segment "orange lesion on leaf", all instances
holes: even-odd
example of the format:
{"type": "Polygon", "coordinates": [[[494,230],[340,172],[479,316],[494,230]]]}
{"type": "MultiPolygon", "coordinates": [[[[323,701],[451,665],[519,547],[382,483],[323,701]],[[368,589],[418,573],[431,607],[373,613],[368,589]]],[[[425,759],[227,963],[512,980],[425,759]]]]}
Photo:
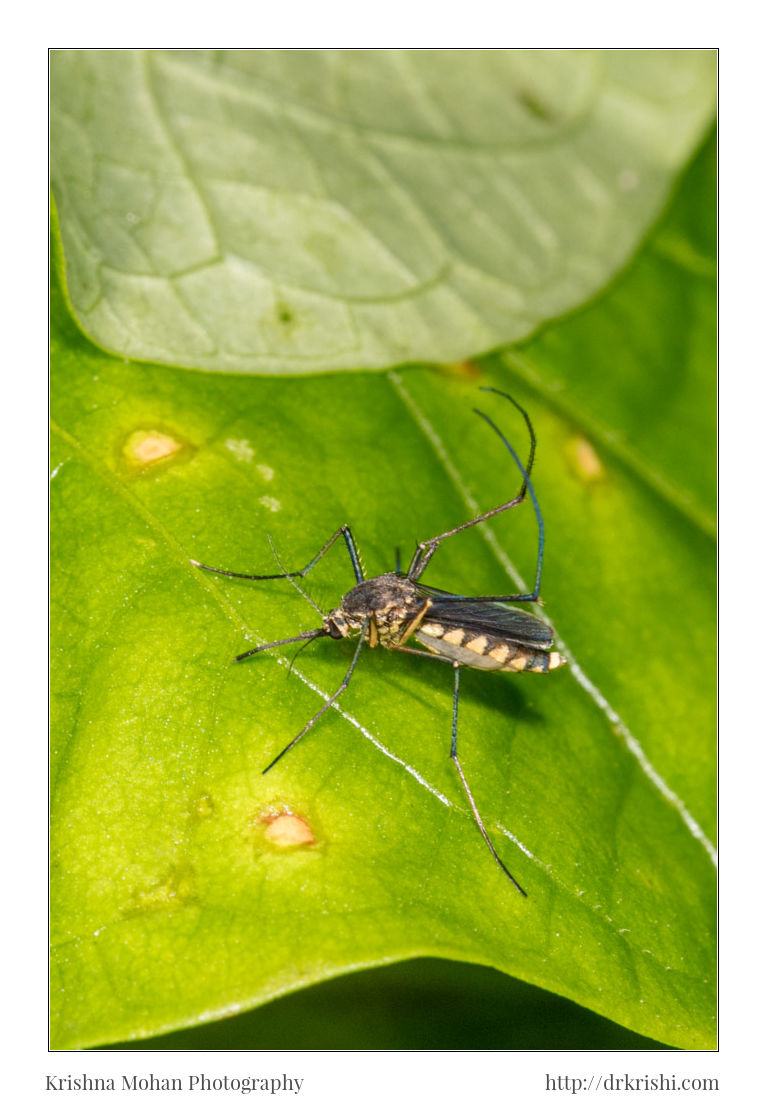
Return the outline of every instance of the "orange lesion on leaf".
{"type": "Polygon", "coordinates": [[[181,449],[181,444],[171,436],[156,430],[139,429],[130,434],[123,448],[125,457],[128,462],[143,466],[169,457],[181,449]]]}
{"type": "Polygon", "coordinates": [[[152,426],[136,428],[124,438],[119,454],[122,465],[131,472],[138,473],[160,465],[178,461],[192,452],[192,446],[180,436],[168,430],[152,426]]]}
{"type": "Polygon", "coordinates": [[[269,843],[282,848],[289,848],[316,843],[316,838],[310,824],[306,818],[285,808],[278,811],[268,810],[259,814],[253,823],[263,826],[263,836],[269,843]]]}

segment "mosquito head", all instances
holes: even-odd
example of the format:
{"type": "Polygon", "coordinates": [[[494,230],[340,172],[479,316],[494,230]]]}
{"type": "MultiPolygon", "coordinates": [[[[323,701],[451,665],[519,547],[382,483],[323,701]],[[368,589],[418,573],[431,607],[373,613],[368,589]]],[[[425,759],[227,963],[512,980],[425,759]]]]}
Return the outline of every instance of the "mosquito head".
{"type": "Polygon", "coordinates": [[[336,608],[328,613],[323,622],[323,626],[326,633],[333,638],[338,639],[350,636],[352,630],[346,615],[342,609],[336,608]]]}
{"type": "Polygon", "coordinates": [[[352,613],[342,606],[330,611],[323,621],[323,627],[326,634],[336,639],[344,638],[356,635],[361,629],[366,619],[366,613],[352,613]]]}

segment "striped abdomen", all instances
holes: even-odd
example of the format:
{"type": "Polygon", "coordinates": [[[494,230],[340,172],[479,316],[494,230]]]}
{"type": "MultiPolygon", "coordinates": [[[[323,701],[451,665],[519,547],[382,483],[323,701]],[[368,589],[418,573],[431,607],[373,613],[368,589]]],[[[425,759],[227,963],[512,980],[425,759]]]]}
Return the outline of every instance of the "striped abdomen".
{"type": "Polygon", "coordinates": [[[551,652],[481,632],[474,629],[448,625],[426,620],[413,632],[414,638],[430,650],[463,665],[475,668],[516,672],[529,671],[544,673],[562,666],[566,661],[558,652],[551,652]]]}

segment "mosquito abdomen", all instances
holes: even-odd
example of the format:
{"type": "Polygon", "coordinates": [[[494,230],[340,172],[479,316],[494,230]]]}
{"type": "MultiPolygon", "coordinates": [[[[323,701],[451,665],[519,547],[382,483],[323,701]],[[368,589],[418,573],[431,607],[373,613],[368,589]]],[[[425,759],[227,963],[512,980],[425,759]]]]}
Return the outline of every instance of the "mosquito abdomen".
{"type": "Polygon", "coordinates": [[[458,626],[447,626],[427,620],[415,632],[413,637],[430,650],[453,659],[460,664],[474,668],[512,672],[530,671],[544,673],[563,665],[566,660],[557,652],[550,652],[519,644],[472,629],[458,626]]]}

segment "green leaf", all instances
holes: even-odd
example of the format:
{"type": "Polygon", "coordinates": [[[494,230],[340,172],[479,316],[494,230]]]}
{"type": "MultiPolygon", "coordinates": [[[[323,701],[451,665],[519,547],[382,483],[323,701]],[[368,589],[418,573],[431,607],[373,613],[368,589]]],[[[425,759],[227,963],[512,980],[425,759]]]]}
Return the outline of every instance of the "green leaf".
{"type": "Polygon", "coordinates": [[[238,1049],[283,1050],[423,1050],[616,1050],[659,1049],[658,1043],[642,1037],[564,999],[484,966],[425,958],[398,963],[332,979],[230,1018],[140,1041],[124,1042],[110,1047],[121,1050],[234,1050],[238,1049]]]}
{"type": "MultiPolygon", "coordinates": [[[[198,374],[111,358],[83,340],[54,288],[52,488],[54,628],[52,806],[53,1043],[59,1048],[108,1043],[211,1020],[351,970],[426,955],[486,964],[562,995],[662,1043],[698,1049],[714,1044],[715,964],[714,549],[707,527],[715,503],[708,458],[714,413],[711,329],[715,305],[709,242],[690,214],[699,203],[713,213],[711,142],[635,265],[592,307],[483,365],[282,380],[198,374]],[[266,536],[290,570],[303,565],[344,520],[353,527],[370,575],[392,568],[395,553],[507,498],[517,479],[507,452],[470,410],[479,402],[524,452],[524,427],[505,401],[475,391],[479,383],[509,390],[531,409],[540,445],[534,482],[548,528],[543,598],[572,663],[548,676],[463,672],[458,746],[478,803],[503,858],[530,894],[522,900],[496,867],[479,836],[449,760],[452,677],[430,661],[366,649],[344,698],[266,777],[260,772],[335,691],[351,659],[352,644],[319,640],[288,666],[291,650],[275,649],[235,667],[234,654],[317,625],[318,615],[287,581],[251,583],[204,574],[189,559],[243,572],[278,573],[266,536]],[[270,839],[276,814],[297,815],[314,841],[282,847],[270,839]],[[679,434],[668,434],[669,405],[679,434]]],[[[457,592],[505,592],[535,572],[535,521],[529,505],[445,542],[429,567],[428,582],[457,592]]],[[[345,550],[337,544],[303,583],[325,611],[354,583],[345,550]]]]}
{"type": "Polygon", "coordinates": [[[711,119],[715,98],[714,51],[254,51],[214,52],[54,51],[52,172],[64,246],[69,299],[81,327],[95,342],[119,355],[196,368],[295,374],[321,370],[380,368],[415,360],[450,361],[528,337],[539,325],[583,304],[626,265],[711,119]]]}

